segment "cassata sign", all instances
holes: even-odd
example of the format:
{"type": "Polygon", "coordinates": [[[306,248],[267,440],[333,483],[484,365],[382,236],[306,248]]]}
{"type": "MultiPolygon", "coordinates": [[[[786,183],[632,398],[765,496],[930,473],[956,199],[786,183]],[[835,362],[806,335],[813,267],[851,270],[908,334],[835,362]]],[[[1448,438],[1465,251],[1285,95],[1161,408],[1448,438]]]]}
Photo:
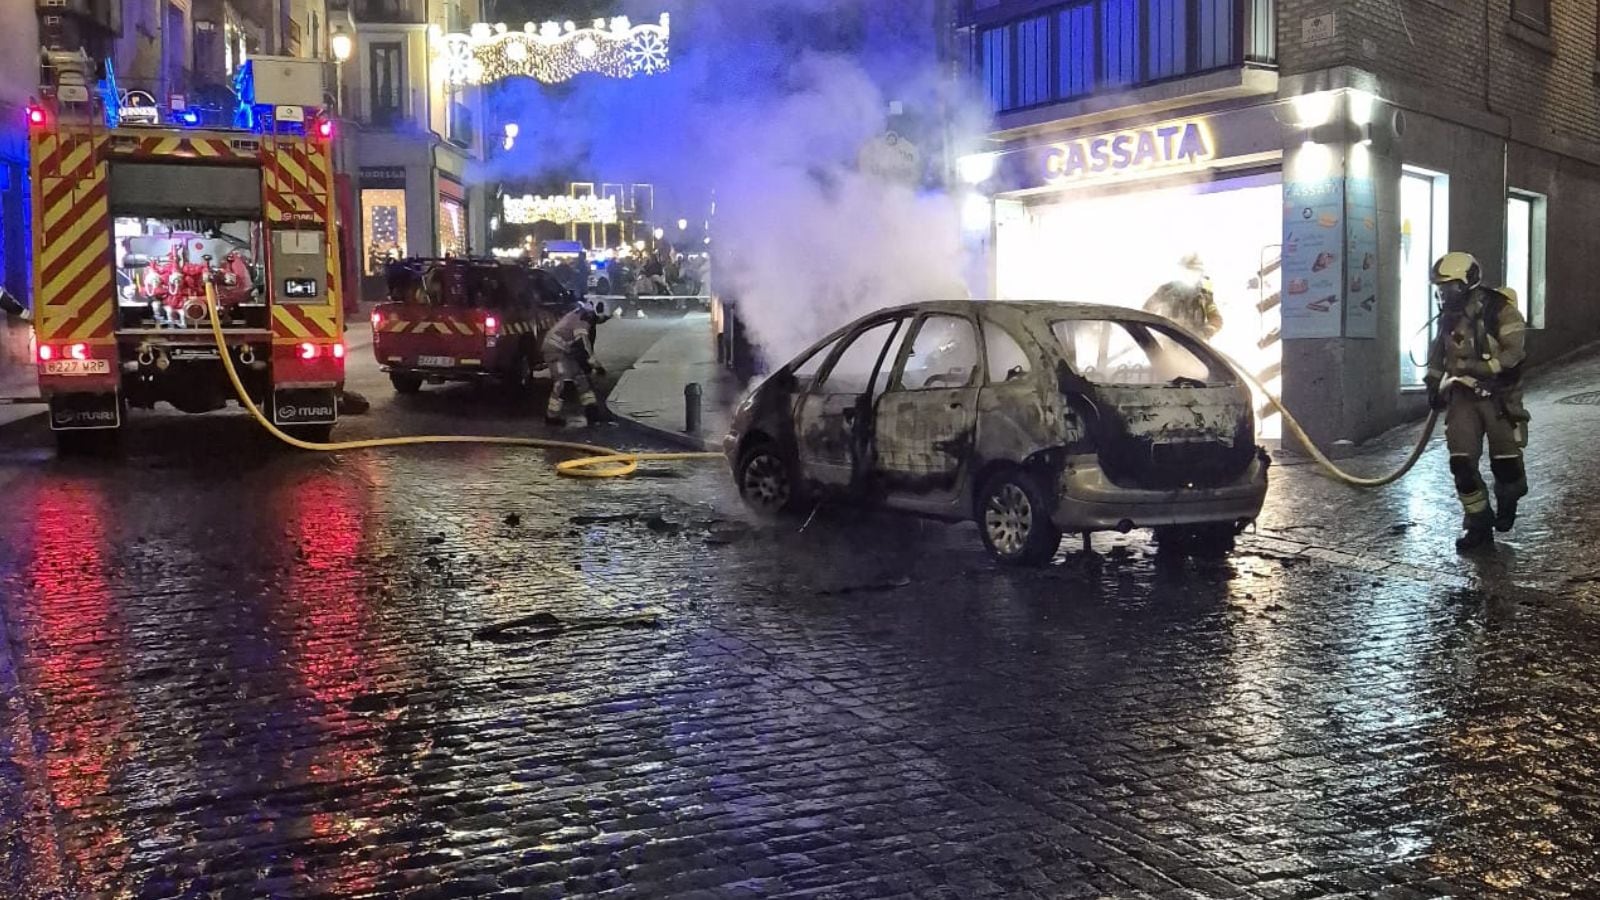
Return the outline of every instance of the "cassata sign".
{"type": "Polygon", "coordinates": [[[1213,158],[1215,149],[1208,129],[1203,119],[1168,123],[1052,145],[1047,149],[1044,159],[1046,181],[1052,184],[1160,169],[1191,167],[1213,158]]]}

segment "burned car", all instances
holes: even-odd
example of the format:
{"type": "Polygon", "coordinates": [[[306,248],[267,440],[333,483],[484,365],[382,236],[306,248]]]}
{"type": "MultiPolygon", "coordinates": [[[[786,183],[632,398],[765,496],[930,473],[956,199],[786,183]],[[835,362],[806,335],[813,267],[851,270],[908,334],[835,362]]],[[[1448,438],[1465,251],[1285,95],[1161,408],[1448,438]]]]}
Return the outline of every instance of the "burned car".
{"type": "Polygon", "coordinates": [[[1152,528],[1163,549],[1199,555],[1225,554],[1264,505],[1270,459],[1257,443],[1249,389],[1227,363],[1196,338],[1159,316],[1121,308],[1053,302],[937,301],[876,312],[841,328],[771,375],[740,406],[723,444],[742,498],[759,512],[778,513],[828,497],[951,521],[974,520],[991,555],[1005,563],[1040,564],[1052,558],[1064,533],[1152,528]]]}

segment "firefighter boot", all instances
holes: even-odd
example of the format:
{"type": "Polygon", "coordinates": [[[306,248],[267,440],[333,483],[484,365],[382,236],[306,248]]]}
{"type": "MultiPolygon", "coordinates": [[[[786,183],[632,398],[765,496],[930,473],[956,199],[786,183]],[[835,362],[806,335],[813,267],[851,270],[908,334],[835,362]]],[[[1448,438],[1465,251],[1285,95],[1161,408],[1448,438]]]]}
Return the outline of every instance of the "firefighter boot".
{"type": "Polygon", "coordinates": [[[588,404],[584,406],[584,414],[588,425],[593,426],[601,424],[607,420],[598,404],[588,404]]]}
{"type": "Polygon", "coordinates": [[[1488,492],[1479,473],[1476,461],[1465,455],[1452,455],[1450,465],[1464,513],[1462,527],[1465,531],[1456,541],[1457,550],[1463,552],[1473,550],[1493,541],[1494,512],[1490,505],[1488,492]]]}
{"type": "Polygon", "coordinates": [[[1493,543],[1493,539],[1495,520],[1493,511],[1486,507],[1481,511],[1467,514],[1463,521],[1464,532],[1456,541],[1456,549],[1461,552],[1468,552],[1493,543]]]}
{"type": "Polygon", "coordinates": [[[1495,530],[1502,533],[1510,532],[1513,528],[1516,519],[1519,500],[1529,492],[1522,458],[1491,459],[1491,467],[1494,477],[1495,500],[1498,513],[1494,521],[1495,530]]]}

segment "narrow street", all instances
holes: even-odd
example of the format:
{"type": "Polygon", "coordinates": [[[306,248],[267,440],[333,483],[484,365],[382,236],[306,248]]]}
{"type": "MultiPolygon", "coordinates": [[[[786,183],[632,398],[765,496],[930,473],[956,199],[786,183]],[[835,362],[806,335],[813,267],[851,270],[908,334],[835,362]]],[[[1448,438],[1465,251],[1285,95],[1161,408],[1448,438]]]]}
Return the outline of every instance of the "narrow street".
{"type": "MultiPolygon", "coordinates": [[[[1090,557],[1069,538],[1053,566],[1037,572],[996,569],[972,529],[823,511],[807,524],[748,521],[719,464],[651,468],[634,479],[595,483],[557,478],[549,454],[476,447],[306,455],[277,447],[237,415],[137,417],[122,460],[57,460],[38,418],[1,431],[0,616],[0,876],[5,896],[832,896],[1005,897],[1592,896],[1600,884],[1593,848],[1600,814],[1600,634],[1596,513],[1582,476],[1598,464],[1592,405],[1559,403],[1600,380],[1594,355],[1536,378],[1530,500],[1513,540],[1478,561],[1461,561],[1450,546],[1459,513],[1438,446],[1400,486],[1359,494],[1296,462],[1276,468],[1268,515],[1228,562],[1171,564],[1154,556],[1145,532],[1097,538],[1090,557]]],[[[352,355],[352,384],[374,400],[372,413],[343,423],[342,436],[439,432],[544,434],[537,413],[461,387],[395,398],[363,349],[352,355]]],[[[614,375],[655,336],[607,325],[614,375]]],[[[1407,428],[1349,466],[1375,471],[1402,454],[1416,432],[1407,428]]],[[[573,428],[562,437],[643,447],[627,427],[573,428]]]]}

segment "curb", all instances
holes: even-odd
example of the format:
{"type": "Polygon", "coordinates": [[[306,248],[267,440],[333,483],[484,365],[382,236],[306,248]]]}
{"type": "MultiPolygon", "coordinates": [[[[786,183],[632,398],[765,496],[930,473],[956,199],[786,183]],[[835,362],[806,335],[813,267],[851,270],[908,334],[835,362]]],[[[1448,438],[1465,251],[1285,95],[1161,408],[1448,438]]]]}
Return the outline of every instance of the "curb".
{"type": "Polygon", "coordinates": [[[619,422],[658,439],[694,451],[721,452],[720,440],[693,435],[649,423],[612,409],[610,414],[619,422]]]}

